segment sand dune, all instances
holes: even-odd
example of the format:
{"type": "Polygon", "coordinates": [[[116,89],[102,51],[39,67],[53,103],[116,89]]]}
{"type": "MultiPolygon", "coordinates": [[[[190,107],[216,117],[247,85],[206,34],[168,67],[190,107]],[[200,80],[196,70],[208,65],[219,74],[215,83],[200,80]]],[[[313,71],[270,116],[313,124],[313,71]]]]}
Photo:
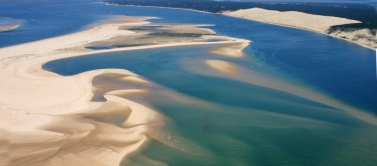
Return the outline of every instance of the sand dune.
{"type": "Polygon", "coordinates": [[[293,11],[283,12],[276,11],[272,10],[268,10],[257,8],[253,8],[241,10],[224,12],[223,14],[230,16],[248,19],[262,22],[280,25],[303,29],[325,34],[345,40],[361,45],[365,47],[373,49],[377,48],[377,40],[371,30],[367,29],[362,29],[349,31],[347,30],[337,29],[335,30],[331,28],[333,26],[347,24],[362,23],[359,21],[343,18],[327,16],[316,15],[293,11]]]}
{"type": "MultiPolygon", "coordinates": [[[[41,69],[42,64],[52,60],[75,56],[117,51],[191,45],[236,44],[249,41],[222,36],[197,36],[181,42],[174,42],[175,38],[170,36],[167,40],[174,39],[173,42],[151,44],[145,41],[139,41],[140,46],[123,47],[101,50],[93,50],[84,48],[96,44],[106,44],[111,45],[130,42],[128,36],[135,36],[142,37],[149,33],[142,31],[122,30],[121,27],[128,26],[138,27],[148,25],[152,25],[143,17],[117,17],[115,19],[94,25],[86,30],[62,36],[0,49],[0,74],[2,78],[0,82],[0,153],[0,163],[7,165],[81,165],[118,165],[126,156],[140,148],[149,138],[158,133],[155,129],[163,123],[162,116],[145,104],[134,102],[134,97],[146,95],[150,92],[147,87],[154,84],[134,73],[125,70],[109,69],[91,71],[67,77],[61,76],[41,69]],[[215,42],[207,42],[212,37],[223,39],[215,42]]],[[[192,26],[190,32],[212,32],[201,28],[197,30],[192,26]]],[[[159,40],[164,37],[158,37],[152,40],[159,40]]]]}
{"type": "Polygon", "coordinates": [[[251,8],[253,9],[248,9],[231,12],[225,12],[224,14],[232,16],[245,18],[259,21],[290,26],[307,29],[319,32],[324,32],[330,27],[336,25],[356,23],[360,23],[359,21],[342,18],[316,15],[308,14],[300,12],[292,11],[286,12],[282,12],[271,10],[267,10],[259,8],[251,8]]]}

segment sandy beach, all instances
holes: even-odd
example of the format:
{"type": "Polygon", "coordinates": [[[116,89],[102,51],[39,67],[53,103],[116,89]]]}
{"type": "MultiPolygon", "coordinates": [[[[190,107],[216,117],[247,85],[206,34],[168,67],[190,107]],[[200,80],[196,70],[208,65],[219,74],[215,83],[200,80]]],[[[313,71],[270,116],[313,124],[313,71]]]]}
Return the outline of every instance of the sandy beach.
{"type": "Polygon", "coordinates": [[[332,26],[361,23],[360,21],[343,18],[329,16],[325,16],[309,14],[301,12],[294,11],[282,12],[273,10],[269,10],[258,8],[252,8],[250,9],[243,9],[235,11],[227,11],[222,14],[234,17],[249,19],[257,21],[267,23],[296,28],[312,31],[324,34],[344,40],[358,44],[367,48],[373,49],[373,50],[377,48],[377,40],[373,34],[370,29],[360,29],[351,31],[339,29],[331,29],[332,26]]]}
{"type": "MultiPolygon", "coordinates": [[[[99,53],[118,51],[178,46],[215,44],[228,45],[243,45],[245,48],[250,41],[222,36],[218,36],[211,30],[204,28],[198,28],[194,25],[186,25],[184,29],[181,25],[167,25],[162,28],[152,30],[156,33],[163,31],[163,35],[156,35],[153,39],[129,40],[130,37],[150,35],[150,29],[143,30],[139,27],[155,26],[147,21],[148,17],[126,17],[120,16],[111,20],[97,24],[85,30],[62,36],[0,49],[0,73],[2,77],[0,84],[0,135],[1,153],[0,162],[6,165],[68,165],[118,165],[126,156],[139,149],[147,142],[148,138],[159,133],[157,129],[163,124],[163,116],[147,105],[135,102],[130,99],[134,95],[143,95],[149,93],[147,87],[136,89],[132,86],[120,86],[118,82],[107,83],[106,78],[112,78],[125,84],[142,86],[146,84],[154,84],[141,76],[126,70],[112,69],[95,70],[72,76],[65,77],[43,70],[41,66],[48,61],[69,57],[99,53]],[[178,29],[192,33],[201,34],[196,37],[177,37],[164,35],[182,33],[178,29]],[[117,46],[112,49],[95,50],[84,48],[99,45],[117,46]],[[212,38],[221,39],[221,41],[209,42],[212,38]]],[[[231,50],[223,54],[234,54],[231,50]]],[[[240,46],[234,51],[239,53],[240,46]]]]}

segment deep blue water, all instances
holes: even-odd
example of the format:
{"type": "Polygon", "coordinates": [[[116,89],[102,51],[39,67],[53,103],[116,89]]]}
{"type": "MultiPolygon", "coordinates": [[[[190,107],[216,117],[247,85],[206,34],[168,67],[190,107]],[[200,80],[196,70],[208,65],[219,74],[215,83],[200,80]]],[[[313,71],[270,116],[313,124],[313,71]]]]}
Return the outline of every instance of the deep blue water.
{"type": "Polygon", "coordinates": [[[203,13],[184,10],[143,7],[109,6],[101,4],[92,4],[88,1],[72,2],[57,1],[53,3],[49,2],[4,2],[0,7],[0,16],[22,19],[27,21],[22,27],[10,32],[0,33],[0,47],[23,43],[60,35],[78,30],[95,21],[117,14],[136,16],[156,16],[162,18],[152,21],[182,23],[215,24],[210,28],[222,35],[248,39],[254,41],[245,50],[246,56],[238,59],[220,57],[206,53],[207,47],[191,47],[145,50],[84,56],[59,60],[45,64],[44,68],[65,75],[71,75],[90,70],[104,68],[120,68],[130,70],[168,89],[204,102],[204,106],[194,106],[181,102],[171,102],[171,98],[158,93],[148,96],[151,105],[163,113],[167,118],[163,131],[173,136],[175,148],[154,140],[145,149],[131,157],[125,164],[140,165],[152,165],[147,159],[158,161],[172,165],[375,165],[377,128],[329,106],[277,90],[241,82],[232,79],[198,74],[187,69],[191,66],[206,69],[199,62],[206,59],[220,59],[232,62],[238,66],[245,67],[252,66],[252,70],[293,83],[298,86],[311,88],[318,92],[365,111],[377,114],[377,88],[375,51],[338,39],[307,31],[272,25],[214,14],[203,13]]]}
{"type": "Polygon", "coordinates": [[[80,29],[98,20],[100,16],[94,13],[87,13],[82,10],[84,4],[91,3],[88,1],[76,1],[71,0],[67,1],[41,1],[37,2],[33,1],[0,1],[0,17],[7,17],[25,20],[22,26],[14,30],[5,32],[0,32],[0,47],[4,47],[38,40],[44,39],[69,33],[80,29]]]}

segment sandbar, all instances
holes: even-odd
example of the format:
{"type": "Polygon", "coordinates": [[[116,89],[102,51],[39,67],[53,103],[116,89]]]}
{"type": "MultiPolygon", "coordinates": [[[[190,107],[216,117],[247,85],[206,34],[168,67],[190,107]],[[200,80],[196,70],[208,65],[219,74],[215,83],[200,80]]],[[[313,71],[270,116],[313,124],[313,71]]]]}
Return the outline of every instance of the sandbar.
{"type": "Polygon", "coordinates": [[[134,96],[141,96],[150,93],[147,86],[154,84],[141,76],[126,70],[114,69],[105,69],[90,71],[71,76],[62,76],[42,69],[43,64],[50,61],[63,58],[108,52],[192,45],[231,45],[250,42],[245,40],[215,35],[213,31],[191,25],[180,30],[176,27],[185,25],[159,25],[156,29],[138,30],[131,30],[153,25],[143,17],[128,17],[118,16],[113,19],[92,26],[87,29],[67,35],[42,40],[8,47],[0,49],[0,74],[2,78],[0,82],[0,152],[5,155],[0,155],[0,163],[7,165],[52,165],[56,166],[63,165],[95,166],[100,165],[119,165],[124,158],[141,148],[151,136],[159,132],[155,130],[164,123],[162,115],[147,104],[133,101],[134,96]],[[112,46],[112,49],[89,49],[85,47],[100,45],[112,46]],[[110,78],[119,82],[105,82],[110,78]],[[217,38],[216,42],[210,39],[217,38]],[[163,40],[167,42],[155,42],[163,40]]]}
{"type": "Polygon", "coordinates": [[[16,19],[5,17],[0,17],[0,32],[3,32],[13,30],[21,26],[25,21],[20,19],[16,19]]]}
{"type": "Polygon", "coordinates": [[[212,68],[221,72],[229,75],[233,75],[235,76],[239,75],[239,72],[237,67],[231,63],[226,61],[220,60],[206,60],[205,63],[212,68]]]}

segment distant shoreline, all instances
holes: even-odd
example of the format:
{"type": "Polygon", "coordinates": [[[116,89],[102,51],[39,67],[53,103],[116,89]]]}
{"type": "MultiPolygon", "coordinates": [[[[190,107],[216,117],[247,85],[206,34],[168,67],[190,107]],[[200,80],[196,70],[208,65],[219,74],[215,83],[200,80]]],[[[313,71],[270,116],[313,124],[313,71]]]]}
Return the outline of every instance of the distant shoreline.
{"type": "MultiPolygon", "coordinates": [[[[232,17],[255,21],[270,24],[281,26],[298,29],[305,30],[313,32],[322,34],[349,42],[353,43],[368,49],[376,50],[377,48],[377,41],[374,45],[372,42],[373,46],[374,47],[355,41],[351,39],[347,39],[339,36],[326,33],[326,32],[314,30],[309,28],[301,27],[292,25],[277,23],[279,22],[273,22],[259,19],[255,19],[242,17],[233,16],[229,14],[226,12],[230,13],[235,12],[237,11],[224,11],[217,13],[210,12],[199,10],[186,8],[174,7],[152,6],[154,5],[137,5],[123,4],[119,4],[111,2],[104,2],[107,5],[112,5],[117,6],[115,5],[124,6],[129,6],[148,7],[165,8],[182,10],[186,10],[204,13],[213,14],[220,14],[232,17]]],[[[345,19],[347,18],[332,16],[328,16],[326,17],[330,17],[339,18],[345,19]]],[[[358,35],[368,35],[365,33],[361,33],[363,34],[355,34],[358,35]]],[[[342,24],[334,24],[334,26],[344,25],[342,24]]],[[[309,13],[302,12],[298,12],[307,14],[309,13]]],[[[243,10],[249,10],[247,9],[240,9],[243,10]]],[[[269,10],[272,11],[277,11],[275,10],[269,10]]],[[[314,14],[309,14],[310,15],[316,15],[314,14]]],[[[320,16],[324,16],[322,15],[317,15],[320,16]]],[[[288,12],[290,11],[286,11],[284,12],[288,12]]],[[[347,35],[349,34],[345,34],[343,35],[347,35]]]]}
{"type": "MultiPolygon", "coordinates": [[[[339,39],[356,44],[363,47],[373,50],[377,50],[377,43],[370,42],[370,44],[374,46],[373,47],[357,41],[353,41],[352,38],[353,38],[357,35],[369,35],[365,32],[361,32],[360,34],[356,34],[356,35],[349,33],[351,34],[347,34],[347,32],[340,32],[338,33],[343,33],[343,36],[341,35],[326,33],[326,30],[321,30],[315,29],[309,25],[302,24],[299,20],[302,19],[304,20],[311,19],[307,17],[309,16],[317,20],[319,17],[326,18],[331,21],[331,20],[338,19],[344,19],[346,18],[330,17],[328,16],[312,15],[305,13],[300,12],[296,12],[295,11],[296,15],[301,15],[301,19],[288,19],[286,18],[291,18],[286,14],[290,12],[279,12],[278,15],[279,15],[281,19],[276,19],[272,21],[268,18],[262,17],[264,18],[257,18],[251,15],[246,14],[245,11],[249,11],[249,13],[260,9],[254,8],[252,9],[240,10],[238,11],[224,12],[221,14],[228,16],[238,18],[260,22],[270,24],[287,27],[309,31],[322,34],[339,39]],[[281,23],[284,19],[289,21],[289,23],[281,23]],[[344,36],[350,37],[351,39],[344,38],[344,36]],[[299,25],[301,26],[296,26],[293,24],[299,25]],[[243,11],[245,12],[243,13],[239,13],[243,11]]],[[[256,13],[261,12],[266,12],[262,14],[266,14],[270,15],[277,14],[274,12],[278,12],[279,11],[267,10],[261,9],[261,11],[256,11],[256,13]]],[[[356,20],[349,20],[350,23],[356,20]]],[[[327,27],[330,28],[331,26],[327,27]]]]}
{"type": "Polygon", "coordinates": [[[248,20],[250,20],[263,23],[275,25],[280,26],[291,28],[299,29],[321,34],[331,37],[345,41],[355,44],[356,44],[365,48],[371,49],[372,50],[376,50],[377,52],[377,48],[375,48],[368,46],[355,42],[348,40],[345,39],[340,37],[334,36],[324,33],[323,33],[309,29],[305,28],[303,28],[292,26],[281,24],[276,23],[266,22],[255,20],[244,18],[238,17],[227,15],[226,16],[237,18],[248,20]]]}
{"type": "Polygon", "coordinates": [[[198,12],[202,13],[213,14],[221,14],[219,13],[215,13],[209,12],[198,10],[193,9],[181,8],[166,7],[158,6],[151,6],[135,5],[128,5],[116,4],[112,4],[109,2],[102,2],[106,5],[115,6],[128,6],[143,7],[148,7],[161,8],[170,9],[185,10],[198,12]]]}
{"type": "Polygon", "coordinates": [[[167,0],[161,1],[147,0],[139,1],[117,0],[104,0],[103,3],[108,3],[120,5],[150,6],[157,7],[162,7],[180,9],[185,9],[213,13],[220,13],[226,11],[235,11],[243,9],[258,8],[269,10],[274,10],[283,12],[288,11],[296,11],[316,15],[320,15],[337,17],[350,19],[359,21],[375,27],[377,28],[377,20],[376,18],[375,7],[367,4],[359,3],[341,3],[309,2],[288,2],[284,3],[280,2],[275,3],[267,2],[257,2],[213,1],[183,1],[167,0]]]}

